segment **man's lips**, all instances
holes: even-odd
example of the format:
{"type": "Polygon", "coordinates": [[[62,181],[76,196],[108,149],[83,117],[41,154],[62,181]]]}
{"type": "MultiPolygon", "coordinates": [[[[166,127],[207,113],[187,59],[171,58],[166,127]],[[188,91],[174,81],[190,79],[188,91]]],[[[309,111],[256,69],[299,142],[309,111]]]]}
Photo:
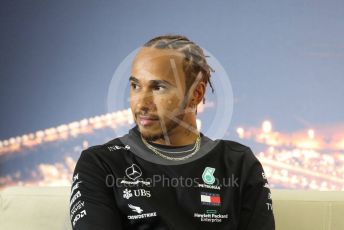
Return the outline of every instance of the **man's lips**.
{"type": "Polygon", "coordinates": [[[158,120],[158,118],[153,116],[146,116],[140,115],[138,116],[140,119],[151,120],[158,120]]]}
{"type": "Polygon", "coordinates": [[[159,120],[158,118],[150,116],[138,116],[139,120],[139,123],[142,125],[147,126],[145,125],[150,125],[159,120]]]}

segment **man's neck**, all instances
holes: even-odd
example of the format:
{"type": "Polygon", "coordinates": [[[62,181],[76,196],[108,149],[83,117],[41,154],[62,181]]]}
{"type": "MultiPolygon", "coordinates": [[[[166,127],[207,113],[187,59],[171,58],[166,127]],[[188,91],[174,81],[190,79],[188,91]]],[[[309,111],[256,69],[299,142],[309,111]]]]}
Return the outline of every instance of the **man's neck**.
{"type": "Polygon", "coordinates": [[[198,137],[199,133],[199,132],[196,127],[196,125],[192,126],[189,127],[191,128],[185,128],[181,126],[180,126],[170,131],[172,132],[167,133],[164,138],[161,138],[151,142],[153,143],[162,145],[181,146],[190,145],[195,143],[198,137]]]}

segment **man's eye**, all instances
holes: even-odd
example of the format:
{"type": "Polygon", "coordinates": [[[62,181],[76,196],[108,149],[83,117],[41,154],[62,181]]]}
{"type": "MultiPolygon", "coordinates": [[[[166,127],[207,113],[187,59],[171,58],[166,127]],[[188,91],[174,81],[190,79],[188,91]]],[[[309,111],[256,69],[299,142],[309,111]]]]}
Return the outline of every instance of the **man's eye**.
{"type": "Polygon", "coordinates": [[[136,89],[137,84],[132,83],[131,86],[133,89],[136,89]]]}
{"type": "Polygon", "coordinates": [[[159,86],[154,87],[154,89],[156,89],[160,91],[164,90],[165,88],[166,90],[166,87],[161,85],[159,86]]]}

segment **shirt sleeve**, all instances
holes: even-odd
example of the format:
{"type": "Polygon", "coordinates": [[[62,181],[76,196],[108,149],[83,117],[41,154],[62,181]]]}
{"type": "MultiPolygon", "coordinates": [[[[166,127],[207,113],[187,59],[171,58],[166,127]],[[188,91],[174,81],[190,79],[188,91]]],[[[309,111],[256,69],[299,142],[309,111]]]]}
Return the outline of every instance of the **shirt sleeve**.
{"type": "Polygon", "coordinates": [[[107,174],[104,165],[97,157],[97,155],[89,148],[82,151],[82,152],[74,170],[70,196],[70,215],[72,227],[73,230],[92,230],[96,229],[99,230],[121,230],[122,228],[120,214],[117,207],[113,193],[112,188],[106,185],[107,174]]]}
{"type": "Polygon", "coordinates": [[[242,192],[242,202],[240,214],[239,230],[275,230],[275,223],[273,211],[272,206],[271,191],[262,166],[258,159],[254,155],[250,148],[247,151],[247,160],[244,167],[247,172],[242,192]]]}

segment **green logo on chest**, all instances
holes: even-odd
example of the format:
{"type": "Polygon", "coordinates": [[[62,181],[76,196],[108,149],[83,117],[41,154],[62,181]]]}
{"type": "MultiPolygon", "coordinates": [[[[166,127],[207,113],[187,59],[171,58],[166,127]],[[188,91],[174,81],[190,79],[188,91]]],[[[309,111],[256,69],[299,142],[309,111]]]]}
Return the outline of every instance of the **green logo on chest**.
{"type": "Polygon", "coordinates": [[[213,175],[214,171],[215,173],[215,168],[210,167],[206,167],[204,170],[203,175],[202,173],[202,178],[204,182],[205,183],[211,185],[215,182],[215,177],[213,175]]]}

